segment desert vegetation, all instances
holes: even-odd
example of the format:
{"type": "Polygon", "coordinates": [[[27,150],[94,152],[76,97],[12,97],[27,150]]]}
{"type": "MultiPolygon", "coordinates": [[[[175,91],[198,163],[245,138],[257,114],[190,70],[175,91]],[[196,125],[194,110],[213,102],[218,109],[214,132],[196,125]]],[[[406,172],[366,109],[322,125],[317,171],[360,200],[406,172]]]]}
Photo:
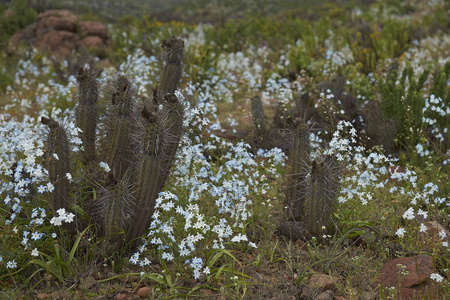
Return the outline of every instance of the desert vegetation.
{"type": "Polygon", "coordinates": [[[172,298],[241,299],[441,299],[450,298],[450,184],[450,2],[441,0],[305,2],[278,1],[278,6],[248,1],[207,2],[156,1],[151,13],[130,0],[130,10],[115,4],[97,13],[102,3],[95,0],[91,9],[64,2],[16,0],[1,6],[0,29],[0,299],[161,299],[172,298]],[[81,15],[55,9],[69,8],[81,15]]]}

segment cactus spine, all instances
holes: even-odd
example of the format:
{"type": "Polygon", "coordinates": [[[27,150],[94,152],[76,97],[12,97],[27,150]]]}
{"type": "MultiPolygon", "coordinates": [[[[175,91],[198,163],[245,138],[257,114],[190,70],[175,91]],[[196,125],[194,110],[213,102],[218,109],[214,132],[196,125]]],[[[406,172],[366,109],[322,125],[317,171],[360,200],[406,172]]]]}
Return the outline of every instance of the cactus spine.
{"type": "Polygon", "coordinates": [[[49,157],[49,164],[48,169],[50,180],[54,187],[52,194],[52,203],[54,211],[60,208],[68,209],[69,204],[69,183],[66,174],[70,172],[69,145],[67,135],[65,131],[58,122],[50,118],[42,117],[41,119],[41,123],[49,127],[49,132],[47,142],[47,150],[49,157]]]}
{"type": "Polygon", "coordinates": [[[78,72],[76,77],[78,84],[78,105],[76,108],[76,124],[82,131],[81,137],[84,149],[83,154],[83,159],[85,163],[89,162],[95,159],[96,155],[96,149],[95,144],[96,138],[97,116],[97,107],[99,87],[96,79],[100,72],[91,68],[87,70],[82,67],[78,72]]]}

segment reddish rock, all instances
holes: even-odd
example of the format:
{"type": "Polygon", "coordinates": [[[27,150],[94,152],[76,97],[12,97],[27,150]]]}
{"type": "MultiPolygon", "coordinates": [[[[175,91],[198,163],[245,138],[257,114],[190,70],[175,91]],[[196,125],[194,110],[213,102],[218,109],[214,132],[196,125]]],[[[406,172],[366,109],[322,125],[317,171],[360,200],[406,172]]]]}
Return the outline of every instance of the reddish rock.
{"type": "Polygon", "coordinates": [[[81,41],[80,44],[81,47],[92,48],[101,48],[106,46],[103,40],[100,38],[96,36],[88,36],[81,41]]]}
{"type": "Polygon", "coordinates": [[[116,295],[114,299],[117,300],[124,300],[127,296],[127,294],[122,293],[117,295],[116,295]]]}
{"type": "Polygon", "coordinates": [[[79,25],[80,33],[82,37],[89,36],[96,36],[103,40],[108,40],[109,38],[106,27],[101,23],[93,21],[86,21],[84,22],[80,22],[79,25]]]}
{"type": "Polygon", "coordinates": [[[73,50],[77,50],[80,46],[90,48],[108,47],[111,40],[104,25],[98,22],[88,21],[83,23],[78,16],[66,10],[50,10],[40,14],[38,22],[30,25],[28,27],[12,36],[8,45],[8,49],[9,53],[17,51],[18,45],[22,42],[40,49],[49,51],[58,58],[63,58],[73,50]]]}
{"type": "Polygon", "coordinates": [[[63,57],[68,54],[69,54],[74,50],[78,49],[79,43],[79,36],[75,33],[64,31],[51,31],[42,37],[42,39],[36,40],[33,45],[39,48],[49,51],[58,57],[63,57]]]}
{"type": "Polygon", "coordinates": [[[300,250],[306,251],[308,248],[306,243],[299,239],[294,243],[300,248],[300,250]]]}
{"type": "Polygon", "coordinates": [[[443,226],[436,221],[429,221],[425,223],[425,226],[428,228],[427,233],[433,236],[433,238],[437,240],[442,241],[450,242],[450,232],[443,226]],[[442,238],[439,234],[442,232],[444,232],[446,236],[442,239],[442,238]]]}
{"type": "Polygon", "coordinates": [[[146,298],[153,293],[152,292],[152,291],[150,287],[143,287],[138,290],[137,295],[139,295],[140,298],[146,298]]]}
{"type": "Polygon", "coordinates": [[[435,286],[431,284],[429,277],[433,272],[432,257],[428,255],[422,254],[415,257],[404,257],[395,259],[387,262],[382,269],[374,284],[374,288],[381,284],[385,288],[396,288],[401,299],[414,299],[418,297],[430,297],[435,300],[437,296],[437,290],[435,286]],[[400,275],[400,267],[397,265],[403,265],[408,274],[406,275],[400,275]]]}

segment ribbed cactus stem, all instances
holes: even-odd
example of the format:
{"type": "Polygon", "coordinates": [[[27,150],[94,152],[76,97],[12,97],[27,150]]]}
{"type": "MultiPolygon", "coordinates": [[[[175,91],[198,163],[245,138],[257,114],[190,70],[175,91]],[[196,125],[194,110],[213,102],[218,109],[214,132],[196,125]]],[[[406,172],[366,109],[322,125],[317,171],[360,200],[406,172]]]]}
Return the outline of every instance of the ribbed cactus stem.
{"type": "Polygon", "coordinates": [[[110,167],[115,178],[120,182],[131,163],[134,156],[133,148],[131,144],[131,136],[135,128],[135,120],[133,100],[134,94],[134,89],[132,86],[130,81],[124,76],[119,76],[114,84],[114,90],[112,94],[112,104],[110,108],[106,122],[106,144],[107,156],[106,161],[110,167]]]}
{"type": "Polygon", "coordinates": [[[333,157],[327,157],[312,161],[311,173],[308,180],[307,193],[307,200],[305,204],[304,220],[307,225],[309,233],[315,236],[321,236],[329,225],[331,220],[335,205],[335,200],[338,189],[339,176],[335,160],[333,157]]]}
{"type": "Polygon", "coordinates": [[[136,219],[128,229],[127,234],[128,242],[144,234],[145,230],[149,227],[154,209],[156,199],[160,190],[157,185],[161,175],[161,158],[159,145],[162,137],[157,118],[155,114],[144,108],[141,114],[143,118],[143,131],[141,139],[142,155],[137,167],[137,204],[136,208],[139,212],[140,217],[136,219]]]}
{"type": "Polygon", "coordinates": [[[124,180],[118,181],[115,179],[113,174],[109,173],[108,182],[103,195],[104,199],[100,199],[105,209],[104,216],[104,227],[105,233],[109,240],[115,242],[119,247],[122,246],[124,236],[119,234],[124,232],[126,227],[132,218],[133,214],[133,204],[135,201],[131,193],[132,187],[128,184],[128,180],[124,180]]]}
{"type": "Polygon", "coordinates": [[[84,149],[83,154],[84,163],[95,159],[96,153],[95,140],[96,142],[97,112],[97,106],[99,89],[96,77],[101,73],[97,70],[81,68],[78,72],[76,77],[78,84],[78,105],[76,108],[76,125],[82,130],[81,137],[84,149]]]}
{"type": "Polygon", "coordinates": [[[165,50],[164,53],[164,60],[165,64],[163,72],[157,90],[157,100],[161,103],[166,95],[173,94],[176,90],[181,78],[182,74],[182,61],[184,57],[184,42],[182,39],[172,36],[172,37],[162,42],[162,46],[165,50]]]}
{"type": "Polygon", "coordinates": [[[48,126],[49,132],[47,142],[47,150],[49,157],[49,162],[48,169],[50,181],[54,187],[52,194],[52,204],[55,211],[61,208],[69,209],[69,183],[66,174],[70,172],[69,145],[67,135],[65,131],[58,122],[50,118],[42,117],[41,119],[41,123],[48,126]]]}
{"type": "Polygon", "coordinates": [[[260,97],[258,96],[257,96],[252,99],[251,103],[251,107],[252,119],[256,129],[258,135],[261,140],[265,134],[265,123],[263,105],[260,97]]]}
{"type": "Polygon", "coordinates": [[[163,125],[165,128],[165,137],[160,143],[162,151],[161,177],[158,185],[159,189],[162,189],[168,176],[174,160],[178,146],[180,140],[183,132],[184,106],[173,93],[169,95],[165,96],[164,101],[165,99],[164,108],[162,114],[163,125]]]}
{"type": "Polygon", "coordinates": [[[310,152],[310,146],[309,131],[307,126],[301,119],[296,119],[294,123],[294,127],[291,132],[290,143],[290,151],[288,164],[289,168],[288,174],[289,178],[287,193],[287,206],[289,210],[288,217],[298,220],[302,219],[305,199],[305,192],[304,185],[306,176],[309,170],[310,152]]]}

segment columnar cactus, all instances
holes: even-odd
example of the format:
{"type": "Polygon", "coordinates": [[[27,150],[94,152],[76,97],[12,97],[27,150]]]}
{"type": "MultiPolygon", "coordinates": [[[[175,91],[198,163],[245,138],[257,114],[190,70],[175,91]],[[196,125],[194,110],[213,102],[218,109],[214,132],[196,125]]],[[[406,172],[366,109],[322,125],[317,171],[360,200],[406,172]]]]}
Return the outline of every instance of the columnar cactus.
{"type": "Polygon", "coordinates": [[[56,121],[50,118],[42,117],[41,119],[41,123],[49,127],[49,132],[47,142],[47,153],[49,161],[48,169],[50,181],[54,187],[52,194],[52,205],[54,210],[61,208],[67,209],[69,206],[69,182],[67,175],[70,171],[69,146],[67,135],[63,127],[56,121]]]}
{"type": "Polygon", "coordinates": [[[290,133],[290,150],[288,166],[289,167],[288,174],[288,185],[286,197],[287,203],[287,217],[295,220],[299,220],[302,218],[305,199],[305,187],[304,185],[306,176],[309,172],[310,152],[310,148],[309,131],[307,126],[301,119],[295,119],[294,126],[290,133]]]}
{"type": "Polygon", "coordinates": [[[129,79],[124,76],[118,76],[113,83],[113,88],[109,95],[111,99],[104,128],[105,134],[103,149],[106,155],[106,161],[110,167],[116,180],[120,180],[128,169],[134,157],[134,150],[131,144],[131,137],[135,129],[135,89],[129,79]]]}
{"type": "Polygon", "coordinates": [[[310,176],[307,180],[306,199],[304,211],[304,220],[310,234],[317,236],[324,233],[326,228],[329,226],[335,206],[336,193],[338,192],[339,174],[335,159],[328,156],[313,161],[312,163],[310,176]]]}
{"type": "Polygon", "coordinates": [[[82,131],[81,138],[84,146],[83,157],[84,162],[89,162],[95,159],[96,155],[96,149],[95,144],[96,138],[97,116],[97,106],[99,90],[97,78],[100,73],[99,71],[91,68],[90,69],[80,68],[77,73],[76,77],[78,84],[78,104],[76,108],[76,124],[82,131]]]}

